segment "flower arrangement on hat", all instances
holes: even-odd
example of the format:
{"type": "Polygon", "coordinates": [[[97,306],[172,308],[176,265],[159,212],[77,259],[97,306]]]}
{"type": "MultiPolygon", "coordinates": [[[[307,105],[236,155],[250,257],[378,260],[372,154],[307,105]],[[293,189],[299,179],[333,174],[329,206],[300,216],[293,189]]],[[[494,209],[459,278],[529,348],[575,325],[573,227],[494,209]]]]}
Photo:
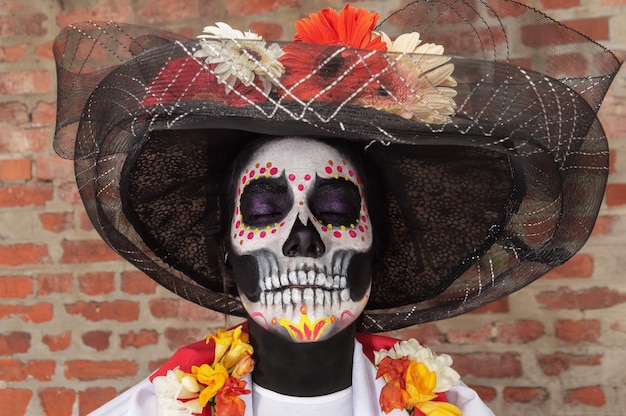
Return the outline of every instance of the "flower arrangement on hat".
{"type": "Polygon", "coordinates": [[[242,324],[232,329],[228,330],[219,329],[217,333],[206,337],[207,351],[214,350],[213,357],[209,362],[191,366],[191,372],[187,373],[178,368],[168,370],[165,376],[157,376],[152,380],[158,403],[158,415],[163,416],[189,415],[193,414],[229,416],[243,416],[245,411],[245,404],[239,396],[249,394],[250,390],[246,389],[246,381],[241,379],[251,372],[254,367],[254,362],[252,358],[253,348],[249,343],[248,334],[243,331],[242,324]]]}
{"type": "Polygon", "coordinates": [[[395,114],[404,118],[429,123],[446,123],[457,107],[454,101],[456,82],[452,76],[454,66],[444,54],[443,46],[422,42],[418,32],[403,34],[393,41],[386,33],[373,31],[380,15],[347,4],[340,12],[328,8],[295,22],[296,32],[293,42],[280,46],[277,42],[269,45],[256,33],[239,31],[222,22],[204,28],[198,49],[193,52],[193,56],[171,61],[148,87],[146,96],[142,104],[146,106],[184,99],[207,99],[235,106],[252,105],[267,101],[278,102],[288,100],[303,102],[342,102],[395,114]],[[188,77],[194,88],[186,88],[176,79],[188,77]],[[320,47],[312,57],[310,44],[326,45],[330,48],[320,47]],[[216,91],[215,85],[224,85],[224,90],[216,91]],[[166,95],[151,92],[166,90],[166,95]]]}

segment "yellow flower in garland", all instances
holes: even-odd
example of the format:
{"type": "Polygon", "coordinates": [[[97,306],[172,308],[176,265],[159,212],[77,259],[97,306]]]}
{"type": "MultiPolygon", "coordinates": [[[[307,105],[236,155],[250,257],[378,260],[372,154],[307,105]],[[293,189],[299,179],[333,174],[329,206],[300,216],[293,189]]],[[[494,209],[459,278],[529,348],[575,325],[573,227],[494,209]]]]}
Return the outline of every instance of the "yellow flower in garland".
{"type": "Polygon", "coordinates": [[[200,393],[200,402],[203,407],[212,399],[225,384],[229,377],[227,369],[219,363],[215,363],[213,367],[210,365],[204,364],[199,367],[195,366],[192,367],[192,372],[197,378],[198,382],[206,386],[200,393]]]}

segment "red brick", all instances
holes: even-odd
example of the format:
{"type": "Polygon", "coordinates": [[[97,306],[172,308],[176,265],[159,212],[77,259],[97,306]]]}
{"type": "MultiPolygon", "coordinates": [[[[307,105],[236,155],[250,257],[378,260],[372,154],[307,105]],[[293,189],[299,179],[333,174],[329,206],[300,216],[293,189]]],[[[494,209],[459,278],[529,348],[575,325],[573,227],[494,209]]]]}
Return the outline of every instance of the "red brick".
{"type": "Polygon", "coordinates": [[[509,297],[505,297],[485,305],[470,312],[474,314],[497,313],[505,313],[509,311],[509,297]]]}
{"type": "Polygon", "coordinates": [[[548,310],[565,309],[583,310],[598,309],[604,309],[626,302],[626,295],[614,290],[596,287],[575,291],[566,287],[553,291],[545,291],[538,294],[536,298],[539,303],[543,308],[548,310]]]}
{"type": "Polygon", "coordinates": [[[44,26],[44,22],[48,19],[45,13],[24,13],[22,14],[15,14],[0,16],[0,37],[21,36],[44,36],[47,32],[44,26]]]}
{"type": "Polygon", "coordinates": [[[294,7],[298,6],[298,0],[258,0],[254,1],[244,0],[232,0],[225,3],[225,5],[228,15],[233,16],[237,16],[259,14],[273,12],[282,6],[294,7]]]}
{"type": "Polygon", "coordinates": [[[506,324],[500,323],[496,324],[497,341],[510,344],[522,344],[534,341],[540,338],[545,332],[543,323],[531,320],[521,320],[511,324],[506,324]]]}
{"type": "Polygon", "coordinates": [[[45,155],[37,158],[35,163],[36,177],[41,180],[51,180],[59,178],[63,179],[66,178],[73,178],[73,161],[69,160],[53,155],[45,155]]]}
{"type": "Polygon", "coordinates": [[[75,391],[67,388],[43,388],[38,393],[38,395],[42,409],[45,415],[64,416],[72,416],[73,408],[76,397],[75,391]]]}
{"type": "Polygon", "coordinates": [[[50,59],[50,60],[54,59],[53,52],[53,41],[49,41],[40,44],[36,46],[35,51],[35,56],[41,58],[50,59]]]}
{"type": "Polygon", "coordinates": [[[490,339],[492,336],[492,326],[489,324],[474,330],[469,331],[457,330],[452,330],[448,332],[447,337],[448,342],[455,344],[461,345],[466,344],[473,344],[482,341],[490,339]]]}
{"type": "Polygon", "coordinates": [[[63,212],[61,213],[40,213],[38,216],[43,228],[46,230],[57,234],[62,232],[73,228],[73,212],[63,212]]]}
{"type": "Polygon", "coordinates": [[[47,264],[52,263],[48,253],[48,249],[47,245],[26,244],[15,244],[17,245],[5,246],[0,246],[0,265],[9,266],[17,266],[30,265],[47,264]]]}
{"type": "Polygon", "coordinates": [[[588,72],[589,68],[589,63],[586,57],[578,53],[568,53],[570,54],[551,55],[546,60],[546,65],[548,68],[553,67],[559,75],[584,77],[588,72]]]}
{"type": "Polygon", "coordinates": [[[474,390],[483,401],[488,403],[491,402],[496,399],[497,395],[497,391],[492,387],[482,386],[471,385],[470,387],[474,390]]]}
{"type": "Polygon", "coordinates": [[[92,387],[78,393],[79,403],[79,416],[85,416],[116,397],[119,393],[112,387],[92,387]]]}
{"type": "Polygon", "coordinates": [[[576,7],[580,6],[580,0],[541,0],[541,9],[548,9],[569,8],[576,7]]]}
{"type": "Polygon", "coordinates": [[[11,359],[4,359],[0,358],[0,380],[9,382],[24,381],[29,377],[32,377],[40,381],[50,381],[54,375],[55,369],[55,362],[52,360],[32,360],[26,363],[11,359]]]}
{"type": "Polygon", "coordinates": [[[606,190],[605,197],[606,203],[609,207],[626,205],[626,184],[620,183],[612,183],[607,185],[606,190]]]}
{"type": "Polygon", "coordinates": [[[65,370],[64,374],[67,379],[76,379],[82,381],[90,381],[104,379],[112,379],[129,376],[137,375],[138,365],[135,361],[125,360],[100,361],[84,360],[72,360],[65,363],[65,370]]]}
{"type": "Polygon", "coordinates": [[[53,189],[51,184],[28,184],[26,185],[4,186],[0,187],[0,207],[37,206],[44,205],[53,198],[53,189]]]}
{"type": "Polygon", "coordinates": [[[175,350],[181,347],[200,340],[204,335],[200,329],[196,328],[173,328],[169,327],[165,329],[164,335],[168,342],[168,346],[170,350],[175,350]]]}
{"type": "Polygon", "coordinates": [[[215,16],[217,10],[217,6],[214,0],[207,0],[200,2],[174,2],[167,0],[147,0],[145,4],[138,12],[147,18],[149,22],[165,22],[175,20],[184,20],[196,18],[203,16],[215,16]]]}
{"type": "Polygon", "coordinates": [[[45,93],[50,92],[51,86],[51,75],[49,71],[45,70],[30,70],[32,71],[10,72],[0,72],[0,95],[13,95],[45,93]]]}
{"type": "Polygon", "coordinates": [[[28,109],[26,105],[20,102],[7,102],[5,103],[0,103],[0,122],[5,122],[17,124],[21,123],[25,123],[29,121],[28,109]]]}
{"type": "Polygon", "coordinates": [[[131,348],[129,347],[140,348],[149,345],[155,345],[158,341],[158,333],[153,330],[142,330],[137,333],[132,331],[125,334],[120,334],[120,346],[122,349],[131,348]]]}
{"type": "Polygon", "coordinates": [[[31,336],[29,332],[17,331],[6,333],[0,333],[0,355],[10,355],[28,352],[30,348],[31,344],[31,336]]]}
{"type": "Polygon", "coordinates": [[[84,344],[98,351],[102,351],[109,348],[110,344],[111,331],[98,330],[94,330],[83,334],[81,338],[84,344]]]}
{"type": "Polygon", "coordinates": [[[218,313],[185,300],[181,299],[156,299],[149,302],[149,307],[152,315],[156,318],[162,319],[173,318],[184,321],[207,321],[216,319],[220,316],[218,313]]]}
{"type": "Polygon", "coordinates": [[[252,22],[250,25],[250,30],[258,34],[264,39],[274,40],[282,39],[283,31],[283,25],[277,23],[263,22],[260,21],[256,22],[252,22]]]}
{"type": "Polygon", "coordinates": [[[554,323],[555,333],[556,337],[560,340],[571,344],[590,343],[596,342],[601,332],[600,321],[593,319],[595,320],[558,320],[554,323]]]}
{"type": "Polygon", "coordinates": [[[90,20],[97,21],[103,21],[107,20],[118,21],[129,21],[133,18],[130,0],[117,0],[114,2],[79,2],[78,5],[85,4],[107,4],[107,6],[97,7],[73,7],[57,15],[57,24],[61,27],[77,22],[90,20]]]}
{"type": "Polygon", "coordinates": [[[599,408],[604,407],[606,403],[606,398],[602,387],[598,386],[589,386],[585,387],[581,387],[567,390],[563,401],[567,404],[573,404],[578,403],[599,408]]]}
{"type": "Polygon", "coordinates": [[[21,45],[0,46],[0,63],[15,63],[25,58],[26,52],[26,45],[20,44],[21,45]]]}
{"type": "Polygon", "coordinates": [[[452,367],[462,375],[472,375],[478,377],[492,378],[519,377],[522,375],[522,367],[519,354],[512,352],[499,353],[483,352],[467,354],[450,354],[454,362],[452,367]]]}
{"type": "Polygon", "coordinates": [[[78,190],[75,182],[64,182],[58,186],[58,193],[61,200],[68,203],[76,205],[81,204],[82,200],[80,194],[78,190]]]}
{"type": "Polygon", "coordinates": [[[2,388],[0,391],[0,408],[7,415],[24,415],[28,413],[26,411],[33,394],[31,390],[8,388],[2,388]]]}
{"type": "Polygon", "coordinates": [[[613,215],[604,215],[598,217],[594,226],[592,233],[592,235],[605,235],[610,233],[614,224],[619,220],[619,216],[613,215]]]}
{"type": "Polygon", "coordinates": [[[558,353],[537,356],[537,361],[544,374],[552,376],[559,376],[563,371],[567,371],[572,365],[579,366],[600,366],[602,363],[603,355],[575,355],[559,352],[558,353]]]}
{"type": "MultiPolygon", "coordinates": [[[[519,16],[524,13],[525,9],[517,6],[515,3],[511,3],[507,2],[506,3],[489,0],[487,3],[488,7],[488,11],[490,16],[497,16],[500,18],[515,16],[519,16]],[[512,4],[515,7],[511,7],[512,4]]],[[[522,3],[527,4],[527,0],[523,0],[522,3]]]]}
{"type": "Polygon", "coordinates": [[[407,339],[414,338],[424,345],[433,346],[442,344],[445,340],[445,335],[435,323],[425,323],[402,330],[398,336],[401,339],[407,339]]]}
{"type": "Polygon", "coordinates": [[[5,129],[0,137],[0,152],[11,153],[18,153],[37,152],[45,149],[50,140],[50,132],[48,128],[15,128],[13,129],[5,129]]]}
{"type": "Polygon", "coordinates": [[[505,387],[503,391],[503,396],[506,403],[545,403],[549,398],[549,394],[545,388],[537,387],[505,387]]]}
{"type": "Polygon", "coordinates": [[[49,350],[52,352],[62,351],[68,349],[71,343],[71,331],[66,331],[66,332],[56,335],[47,334],[42,336],[42,342],[47,345],[49,350]]]}
{"type": "Polygon", "coordinates": [[[586,254],[576,254],[569,260],[560,266],[553,269],[544,275],[542,279],[575,278],[588,278],[592,276],[594,268],[593,256],[586,254]]]}
{"type": "MultiPolygon", "coordinates": [[[[564,21],[562,23],[580,32],[597,41],[608,40],[608,17],[599,17],[597,18],[592,18],[564,21]]],[[[580,41],[583,39],[573,38],[566,38],[562,39],[548,38],[545,35],[544,27],[546,24],[530,25],[521,27],[522,40],[525,45],[536,47],[544,46],[548,44],[563,44],[572,43],[573,39],[580,41]]],[[[555,25],[558,23],[552,23],[548,25],[555,25]]]]}
{"type": "Polygon", "coordinates": [[[0,160],[0,182],[13,181],[23,181],[31,179],[31,159],[7,159],[5,160],[0,160]]]}
{"type": "Polygon", "coordinates": [[[76,303],[65,306],[67,313],[74,315],[80,315],[89,321],[96,322],[104,320],[113,320],[119,322],[129,322],[137,320],[139,315],[139,303],[132,301],[117,300],[108,302],[85,302],[81,301],[76,303]]]}
{"type": "Polygon", "coordinates": [[[81,292],[88,295],[103,295],[111,293],[115,289],[114,274],[113,272],[89,272],[78,276],[79,287],[81,292]]]}
{"type": "Polygon", "coordinates": [[[86,212],[82,211],[78,213],[78,218],[80,226],[80,229],[86,231],[90,231],[94,230],[94,228],[86,212]]]}
{"type": "Polygon", "coordinates": [[[119,260],[120,258],[104,241],[97,239],[99,240],[64,240],[60,243],[63,250],[62,263],[78,263],[103,262],[119,260]]]}
{"type": "Polygon", "coordinates": [[[38,102],[32,112],[32,123],[52,125],[56,123],[56,103],[48,103],[41,101],[43,102],[38,102]]]}
{"type": "Polygon", "coordinates": [[[34,293],[33,286],[34,288],[33,280],[31,277],[23,276],[0,276],[0,298],[9,299],[23,299],[34,293]]]}
{"type": "Polygon", "coordinates": [[[37,276],[37,283],[39,288],[37,292],[38,295],[48,295],[54,293],[70,293],[73,289],[73,275],[65,273],[67,274],[42,274],[37,276]]]}
{"type": "Polygon", "coordinates": [[[42,303],[30,306],[22,305],[9,305],[0,303],[0,319],[11,316],[15,316],[25,322],[40,323],[51,321],[53,316],[52,305],[49,303],[42,303]]]}
{"type": "Polygon", "coordinates": [[[134,271],[129,272],[123,272],[121,276],[121,288],[124,293],[133,294],[154,294],[158,285],[156,282],[142,272],[134,271]]]}

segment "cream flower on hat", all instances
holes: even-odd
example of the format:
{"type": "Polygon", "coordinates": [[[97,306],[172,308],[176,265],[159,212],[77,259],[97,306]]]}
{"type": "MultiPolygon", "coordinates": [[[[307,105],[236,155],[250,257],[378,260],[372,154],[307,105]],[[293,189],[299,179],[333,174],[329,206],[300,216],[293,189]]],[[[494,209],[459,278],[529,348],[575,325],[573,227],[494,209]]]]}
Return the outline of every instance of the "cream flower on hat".
{"type": "Polygon", "coordinates": [[[267,47],[261,36],[250,31],[243,32],[235,29],[223,22],[217,22],[215,26],[206,26],[203,30],[203,34],[198,36],[201,48],[194,53],[194,57],[203,58],[206,64],[217,64],[213,70],[220,83],[225,84],[226,91],[229,92],[235,89],[235,83],[239,80],[245,86],[251,86],[257,78],[261,83],[264,94],[269,94],[274,81],[278,80],[284,72],[284,66],[277,60],[283,53],[279,45],[275,43],[267,47]]]}

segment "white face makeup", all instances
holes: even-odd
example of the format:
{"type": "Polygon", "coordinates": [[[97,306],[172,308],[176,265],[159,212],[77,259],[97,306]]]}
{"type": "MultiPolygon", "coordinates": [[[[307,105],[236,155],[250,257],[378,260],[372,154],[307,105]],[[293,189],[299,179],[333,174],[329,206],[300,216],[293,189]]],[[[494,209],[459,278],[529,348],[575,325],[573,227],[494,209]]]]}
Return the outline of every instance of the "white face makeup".
{"type": "Polygon", "coordinates": [[[314,140],[299,138],[285,138],[267,143],[254,152],[238,176],[234,199],[235,209],[230,228],[231,258],[241,299],[248,314],[262,327],[298,342],[318,341],[330,337],[353,322],[363,311],[368,300],[371,281],[371,262],[369,254],[372,247],[372,230],[359,173],[347,158],[331,146],[314,140]]]}

